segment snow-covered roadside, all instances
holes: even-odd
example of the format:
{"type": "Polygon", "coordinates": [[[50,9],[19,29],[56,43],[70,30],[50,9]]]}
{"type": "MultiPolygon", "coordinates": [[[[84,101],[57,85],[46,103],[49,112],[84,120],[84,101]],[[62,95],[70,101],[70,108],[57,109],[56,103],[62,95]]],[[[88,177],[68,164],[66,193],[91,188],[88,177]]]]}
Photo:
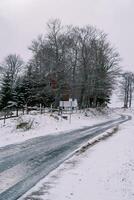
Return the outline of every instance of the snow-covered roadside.
{"type": "MultiPolygon", "coordinates": [[[[128,200],[134,200],[134,135],[134,121],[132,120],[120,126],[119,132],[106,140],[102,141],[96,145],[91,147],[85,152],[76,156],[75,156],[67,161],[54,171],[46,178],[39,183],[30,191],[23,197],[19,200],[37,199],[44,200],[64,200],[68,199],[73,200],[128,200]]],[[[128,114],[131,112],[125,112],[128,114]]],[[[133,112],[130,113],[133,115],[133,112]]]]}
{"type": "Polygon", "coordinates": [[[70,120],[59,119],[50,116],[50,114],[41,114],[43,115],[37,114],[26,115],[22,116],[22,117],[24,121],[29,121],[33,122],[32,128],[29,130],[25,131],[20,129],[16,129],[16,127],[18,123],[18,119],[16,118],[6,120],[5,126],[3,121],[4,120],[0,121],[0,147],[10,144],[22,142],[29,139],[50,134],[57,134],[61,133],[65,131],[68,131],[84,127],[85,126],[89,126],[98,123],[108,120],[112,118],[118,118],[118,115],[114,113],[110,110],[105,113],[103,113],[90,109],[91,110],[87,112],[88,116],[85,116],[84,112],[82,113],[73,114],[71,118],[71,123],[69,122],[70,120]]]}

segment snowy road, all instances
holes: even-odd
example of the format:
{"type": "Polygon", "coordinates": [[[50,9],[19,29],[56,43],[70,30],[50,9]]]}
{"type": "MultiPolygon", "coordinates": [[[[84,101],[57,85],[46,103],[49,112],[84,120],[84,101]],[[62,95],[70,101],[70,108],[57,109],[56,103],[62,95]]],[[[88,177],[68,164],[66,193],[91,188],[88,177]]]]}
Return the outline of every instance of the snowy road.
{"type": "Polygon", "coordinates": [[[1,148],[0,149],[0,200],[16,200],[33,186],[41,179],[47,175],[51,171],[57,167],[66,159],[78,148],[84,143],[90,139],[100,134],[108,129],[125,122],[132,118],[129,116],[121,116],[120,118],[96,125],[89,127],[85,127],[81,129],[58,135],[54,136],[54,135],[36,138],[32,139],[20,144],[15,145],[11,145],[1,148]]]}

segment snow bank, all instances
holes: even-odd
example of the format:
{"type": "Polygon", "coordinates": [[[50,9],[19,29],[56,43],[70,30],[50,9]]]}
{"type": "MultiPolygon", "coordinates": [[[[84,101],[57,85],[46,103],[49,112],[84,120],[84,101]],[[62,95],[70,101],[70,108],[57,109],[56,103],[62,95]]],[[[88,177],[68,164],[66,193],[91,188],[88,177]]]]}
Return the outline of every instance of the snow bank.
{"type": "Polygon", "coordinates": [[[61,119],[58,115],[54,114],[53,116],[50,116],[50,114],[42,114],[42,115],[35,113],[27,115],[21,116],[18,118],[8,119],[7,118],[5,126],[3,120],[0,121],[0,147],[11,144],[16,143],[22,142],[29,139],[50,134],[59,134],[63,132],[72,130],[80,128],[85,126],[89,126],[94,124],[108,120],[111,118],[117,118],[118,116],[116,113],[111,110],[107,109],[102,111],[94,109],[90,109],[85,112],[84,110],[75,114],[72,114],[70,119],[70,115],[68,115],[68,120],[61,119]],[[18,129],[16,128],[20,122],[21,121],[22,121],[26,123],[31,123],[31,129],[27,130],[27,128],[22,129],[18,129]]]}

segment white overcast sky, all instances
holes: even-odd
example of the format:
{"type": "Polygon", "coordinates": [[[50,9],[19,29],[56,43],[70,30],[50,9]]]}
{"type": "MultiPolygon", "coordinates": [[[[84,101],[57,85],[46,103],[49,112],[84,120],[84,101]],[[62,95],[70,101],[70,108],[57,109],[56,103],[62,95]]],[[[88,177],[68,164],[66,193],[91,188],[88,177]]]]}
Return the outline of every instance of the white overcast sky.
{"type": "Polygon", "coordinates": [[[126,70],[134,70],[134,5],[134,0],[0,0],[0,62],[10,53],[16,53],[21,55],[24,60],[28,59],[30,55],[27,47],[31,44],[31,40],[35,38],[46,30],[46,23],[49,19],[54,18],[60,18],[63,24],[71,24],[78,25],[82,26],[87,24],[94,25],[103,30],[109,35],[109,39],[113,45],[117,48],[123,60],[121,64],[126,70]]]}

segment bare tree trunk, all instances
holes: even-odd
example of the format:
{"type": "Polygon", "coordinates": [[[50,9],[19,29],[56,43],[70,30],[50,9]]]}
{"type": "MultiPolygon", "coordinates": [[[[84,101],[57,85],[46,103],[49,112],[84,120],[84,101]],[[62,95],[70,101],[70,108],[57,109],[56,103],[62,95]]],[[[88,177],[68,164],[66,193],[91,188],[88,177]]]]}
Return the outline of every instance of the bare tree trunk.
{"type": "Polygon", "coordinates": [[[130,94],[129,99],[129,108],[131,108],[132,102],[132,81],[130,84],[130,89],[129,90],[130,94]]]}

